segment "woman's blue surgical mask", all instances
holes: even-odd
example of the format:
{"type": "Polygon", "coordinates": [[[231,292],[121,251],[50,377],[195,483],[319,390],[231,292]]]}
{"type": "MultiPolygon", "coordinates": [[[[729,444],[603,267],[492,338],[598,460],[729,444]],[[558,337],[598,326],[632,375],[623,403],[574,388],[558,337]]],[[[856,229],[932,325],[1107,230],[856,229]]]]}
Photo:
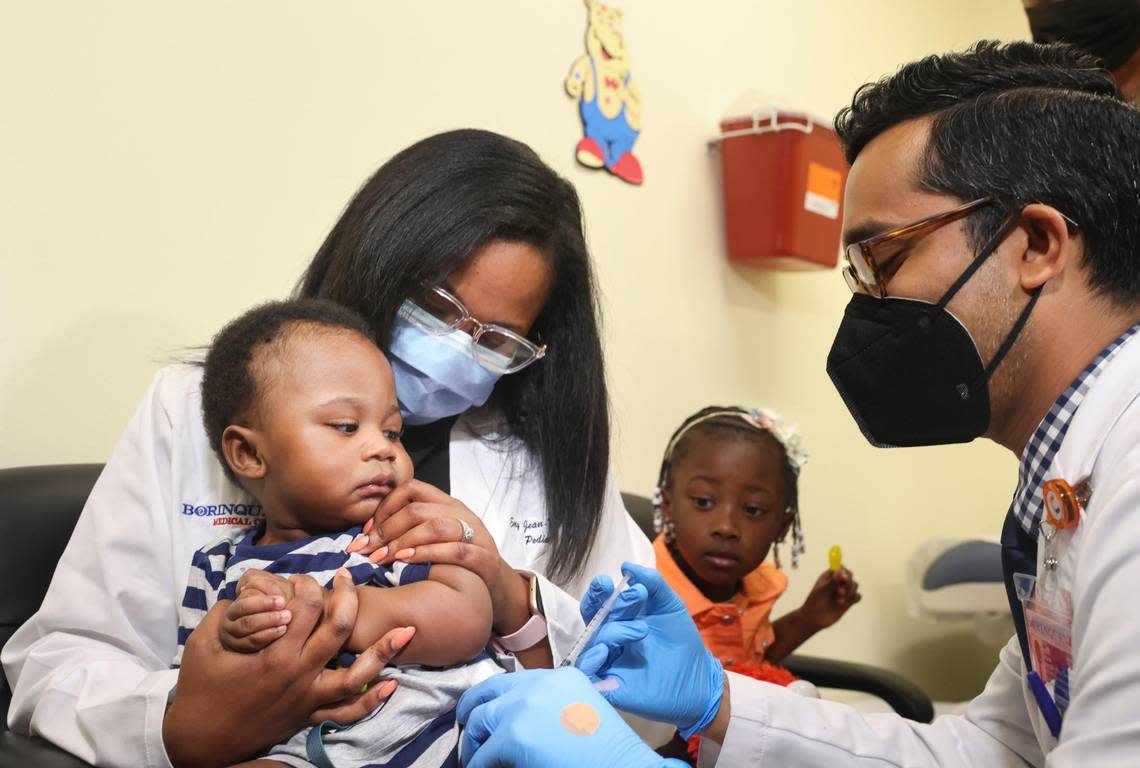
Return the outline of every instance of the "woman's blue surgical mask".
{"type": "Polygon", "coordinates": [[[397,314],[389,348],[389,357],[394,372],[398,399],[403,419],[408,424],[417,426],[460,414],[487,401],[501,375],[482,366],[474,358],[472,336],[458,329],[435,335],[426,331],[420,325],[438,325],[439,321],[409,301],[405,301],[397,314]]]}

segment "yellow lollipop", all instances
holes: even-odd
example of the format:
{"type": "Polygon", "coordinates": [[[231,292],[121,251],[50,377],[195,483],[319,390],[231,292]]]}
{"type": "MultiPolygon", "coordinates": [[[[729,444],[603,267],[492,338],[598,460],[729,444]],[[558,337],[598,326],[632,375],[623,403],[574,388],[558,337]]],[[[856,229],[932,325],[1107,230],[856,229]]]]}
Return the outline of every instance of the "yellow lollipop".
{"type": "Polygon", "coordinates": [[[828,554],[828,561],[831,572],[839,572],[842,567],[842,550],[840,546],[836,545],[831,547],[828,554]]]}

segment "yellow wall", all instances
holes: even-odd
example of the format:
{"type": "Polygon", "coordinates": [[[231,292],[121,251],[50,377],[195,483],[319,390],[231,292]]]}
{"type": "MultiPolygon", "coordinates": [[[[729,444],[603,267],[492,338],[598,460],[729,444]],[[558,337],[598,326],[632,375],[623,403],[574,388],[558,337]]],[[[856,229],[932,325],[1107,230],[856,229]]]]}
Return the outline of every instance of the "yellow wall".
{"type": "Polygon", "coordinates": [[[615,466],[625,489],[649,493],[667,436],[684,415],[711,402],[769,405],[799,421],[813,456],[801,483],[808,543],[807,572],[796,574],[785,608],[800,600],[831,543],[841,543],[867,597],[839,627],[813,641],[807,650],[903,668],[947,696],[973,684],[989,662],[962,629],[921,625],[904,616],[901,587],[904,560],[923,539],[939,535],[996,534],[1014,482],[1015,461],[991,444],[882,453],[864,443],[824,374],[824,359],[848,295],[837,272],[769,274],[728,266],[724,256],[717,159],[704,148],[723,110],[745,89],[760,89],[787,103],[830,117],[858,85],[920,55],[966,45],[981,35],[1009,39],[1026,36],[1023,12],[1015,0],[746,0],[688,3],[660,0],[623,0],[625,29],[644,103],[645,131],[637,146],[648,180],[640,190],[574,164],[572,149],[580,134],[575,106],[560,85],[581,47],[586,15],[580,0],[522,0],[308,3],[278,0],[181,4],[133,0],[9,4],[0,31],[0,260],[0,465],[104,460],[155,369],[185,346],[200,344],[245,306],[286,293],[357,185],[389,154],[428,133],[460,126],[488,127],[523,139],[579,186],[605,301],[607,350],[616,429],[615,466]],[[945,661],[948,647],[975,671],[969,675],[945,661]]]}

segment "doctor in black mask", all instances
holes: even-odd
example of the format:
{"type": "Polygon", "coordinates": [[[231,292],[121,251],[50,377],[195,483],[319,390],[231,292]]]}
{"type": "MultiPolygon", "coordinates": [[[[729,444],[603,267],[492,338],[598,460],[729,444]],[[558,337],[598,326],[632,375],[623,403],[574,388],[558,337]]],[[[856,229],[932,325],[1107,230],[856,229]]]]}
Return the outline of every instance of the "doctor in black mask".
{"type": "MultiPolygon", "coordinates": [[[[1134,588],[1140,577],[1140,345],[1140,111],[1123,101],[1099,61],[1070,47],[981,42],[966,52],[927,57],[859,90],[835,122],[851,168],[845,191],[844,236],[851,297],[827,360],[829,374],[865,436],[876,446],[926,445],[989,438],[1020,458],[1017,488],[1003,525],[1001,561],[1016,629],[984,690],[960,715],[945,715],[926,725],[889,715],[865,716],[838,703],[809,699],[723,668],[707,652],[682,602],[653,570],[625,567],[632,580],[576,668],[500,675],[464,694],[456,716],[466,726],[462,755],[469,765],[661,767],[669,764],[637,742],[610,707],[673,724],[685,734],[702,733],[700,766],[755,768],[762,765],[841,766],[1094,766],[1135,764],[1140,745],[1135,702],[1140,696],[1140,615],[1134,588]]],[[[613,586],[600,576],[583,599],[583,618],[591,619],[613,586]]]]}
{"type": "MultiPolygon", "coordinates": [[[[1060,219],[1071,234],[1079,227],[1065,214],[1041,205],[1002,202],[988,195],[963,204],[930,191],[901,201],[899,186],[878,175],[869,184],[856,178],[848,189],[849,204],[857,211],[871,211],[846,231],[844,278],[853,294],[828,358],[827,371],[866,438],[877,447],[914,446],[967,442],[986,434],[991,424],[991,382],[1023,332],[1048,276],[1042,271],[1025,280],[1001,264],[1015,248],[1030,245],[1032,230],[1041,220],[1060,219]],[[1001,218],[996,230],[977,248],[978,233],[966,221],[972,214],[996,208],[1001,218]],[[935,212],[893,227],[885,222],[927,208],[935,212]],[[956,264],[961,272],[946,282],[956,264]]],[[[884,149],[897,163],[919,169],[918,144],[901,135],[897,144],[884,149]]],[[[1014,361],[1004,371],[1014,375],[1018,367],[1014,361]]],[[[853,167],[853,176],[867,165],[853,167]]]]}

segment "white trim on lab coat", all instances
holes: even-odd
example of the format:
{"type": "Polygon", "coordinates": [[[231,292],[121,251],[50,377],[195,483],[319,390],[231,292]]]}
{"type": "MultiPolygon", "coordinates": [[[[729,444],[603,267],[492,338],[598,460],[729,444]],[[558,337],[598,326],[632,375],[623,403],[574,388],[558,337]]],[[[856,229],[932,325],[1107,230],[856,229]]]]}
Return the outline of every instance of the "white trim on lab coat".
{"type": "Polygon", "coordinates": [[[1135,765],[1140,758],[1140,426],[1140,344],[1134,336],[1107,365],[1076,414],[1045,479],[1063,478],[1073,485],[1091,474],[1092,498],[1060,563],[1059,584],[1071,592],[1074,612],[1072,630],[1074,661],[1070,688],[1072,697],[1058,741],[1050,735],[1027,683],[1020,645],[1015,637],[1005,646],[985,690],[969,704],[963,715],[938,717],[932,724],[918,724],[891,714],[863,715],[842,704],[800,697],[787,689],[730,674],[731,722],[722,746],[706,740],[699,763],[702,768],[750,768],[761,765],[832,766],[1112,766],[1135,765]]]}
{"type": "MultiPolygon", "coordinates": [[[[220,535],[228,516],[223,505],[250,503],[245,493],[226,478],[208,444],[200,416],[200,367],[176,365],[160,370],[93,489],[39,611],[12,638],[3,651],[3,665],[14,690],[8,721],[13,732],[37,735],[99,766],[170,766],[162,742],[162,723],[169,693],[178,677],[169,667],[176,649],[177,605],[184,591],[192,552],[220,535]]],[[[523,452],[504,441],[486,441],[477,437],[474,419],[464,417],[453,427],[450,457],[452,494],[481,516],[506,563],[542,574],[546,571],[545,506],[541,475],[523,452]]],[[[653,547],[627,514],[611,478],[594,547],[578,579],[556,586],[544,578],[541,590],[556,662],[582,629],[577,600],[595,573],[617,574],[623,559],[653,566],[653,547]]]]}

